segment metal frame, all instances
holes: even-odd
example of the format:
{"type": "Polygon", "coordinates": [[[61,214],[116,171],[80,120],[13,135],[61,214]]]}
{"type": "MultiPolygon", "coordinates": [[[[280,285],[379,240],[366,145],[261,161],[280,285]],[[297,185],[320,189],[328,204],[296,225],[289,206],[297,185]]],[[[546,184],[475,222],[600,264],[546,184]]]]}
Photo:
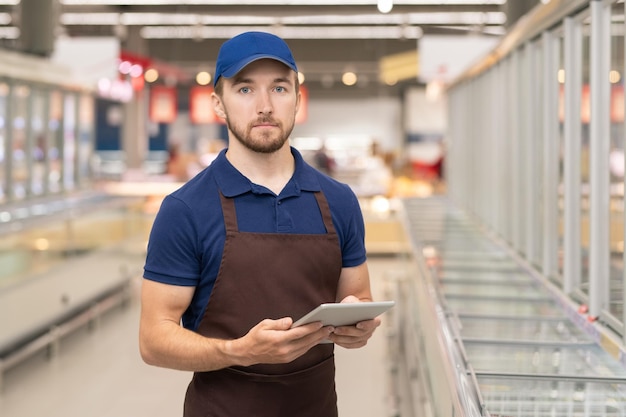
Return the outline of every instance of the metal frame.
{"type": "MultiPolygon", "coordinates": [[[[543,85],[539,82],[534,82],[531,88],[533,92],[531,105],[532,109],[529,120],[531,128],[529,131],[531,136],[527,139],[532,146],[530,157],[533,163],[529,167],[529,176],[530,184],[529,199],[530,211],[526,213],[528,220],[531,236],[528,236],[528,252],[527,257],[533,265],[540,265],[543,248],[541,236],[542,220],[540,207],[541,201],[541,173],[542,163],[541,159],[537,157],[541,148],[541,127],[543,119],[543,115],[535,111],[541,106],[543,85]]],[[[534,49],[531,75],[536,79],[540,79],[539,75],[543,64],[542,55],[543,57],[541,40],[535,40],[532,44],[534,49]]]]}
{"type": "Polygon", "coordinates": [[[602,311],[608,306],[608,285],[610,253],[609,248],[609,224],[610,184],[608,161],[610,142],[609,134],[610,130],[609,112],[610,86],[607,77],[610,67],[610,57],[609,53],[610,39],[610,8],[601,1],[592,1],[590,5],[591,11],[590,65],[590,101],[591,109],[590,130],[590,221],[589,298],[589,314],[593,317],[598,317],[602,311]]]}
{"type": "MultiPolygon", "coordinates": [[[[12,129],[5,123],[4,128],[4,147],[3,151],[4,155],[3,162],[3,189],[4,195],[1,201],[6,201],[11,198],[12,188],[10,181],[12,169],[12,162],[10,157],[12,150],[11,148],[12,144],[12,129]]],[[[13,111],[11,103],[13,98],[12,96],[13,92],[10,80],[0,80],[0,83],[4,83],[7,85],[8,91],[4,99],[5,103],[4,107],[5,111],[3,117],[7,120],[12,120],[12,115],[13,111]]]]}
{"type": "Polygon", "coordinates": [[[582,35],[580,22],[569,17],[564,20],[564,68],[566,76],[564,86],[564,136],[564,220],[563,245],[564,249],[563,260],[563,289],[566,294],[570,293],[581,285],[581,188],[580,184],[581,172],[580,166],[581,154],[581,96],[582,74],[581,70],[582,58],[582,35]]]}
{"type": "Polygon", "coordinates": [[[559,135],[558,116],[558,85],[557,81],[558,65],[556,38],[553,33],[547,31],[542,33],[543,55],[543,103],[542,112],[544,116],[542,124],[543,128],[542,134],[544,159],[543,160],[543,193],[542,197],[543,209],[543,246],[542,271],[545,276],[555,278],[558,273],[558,181],[558,168],[559,158],[558,139],[559,135]]]}
{"type": "MultiPolygon", "coordinates": [[[[623,308],[622,323],[622,341],[626,344],[626,332],[623,331],[623,329],[626,324],[626,308],[623,308]]],[[[626,210],[626,175],[624,178],[623,187],[624,191],[623,196],[623,206],[626,210]]],[[[623,67],[626,71],[626,37],[625,35],[624,50],[623,52],[624,56],[623,67]]],[[[626,306],[626,291],[623,291],[622,298],[623,306],[626,306]]],[[[624,143],[626,143],[626,116],[624,122],[624,143]]],[[[622,270],[623,276],[623,282],[626,283],[626,267],[622,270]]],[[[623,224],[624,228],[623,235],[626,241],[626,220],[623,224]]],[[[623,252],[623,264],[626,265],[626,249],[623,252]]],[[[626,17],[626,4],[625,2],[623,11],[626,17]]],[[[626,94],[624,97],[624,108],[626,108],[626,94]]],[[[624,162],[626,167],[626,151],[625,154],[625,160],[624,162]]]]}
{"type": "MultiPolygon", "coordinates": [[[[508,132],[508,118],[505,114],[500,120],[499,130],[495,139],[498,143],[499,157],[497,168],[499,173],[500,181],[497,197],[502,201],[500,216],[500,224],[498,230],[501,236],[506,239],[507,235],[506,231],[508,226],[510,209],[510,199],[505,195],[509,188],[508,177],[508,149],[506,139],[508,132]]],[[[499,69],[499,82],[502,88],[508,88],[509,78],[509,72],[510,60],[503,60],[499,69]]],[[[499,111],[504,110],[508,115],[508,97],[503,97],[499,104],[499,111]]]]}
{"type": "Polygon", "coordinates": [[[522,201],[520,205],[526,215],[521,218],[521,231],[520,252],[524,253],[527,258],[531,257],[534,251],[533,230],[533,226],[535,222],[533,202],[533,181],[534,171],[533,167],[534,147],[533,135],[534,117],[533,111],[534,97],[535,92],[533,88],[533,82],[532,77],[535,60],[536,44],[529,42],[524,45],[524,56],[522,70],[522,86],[521,129],[522,133],[520,142],[522,147],[521,158],[523,162],[523,168],[521,175],[523,180],[522,187],[522,201]]]}
{"type": "Polygon", "coordinates": [[[523,64],[523,58],[520,50],[515,50],[511,56],[511,65],[510,74],[511,78],[508,84],[511,91],[509,95],[509,106],[508,113],[511,117],[508,119],[509,127],[509,134],[506,140],[510,144],[509,167],[511,178],[510,193],[510,208],[508,217],[510,224],[510,241],[517,250],[521,249],[521,227],[520,227],[522,211],[520,209],[522,199],[521,195],[522,181],[522,174],[521,176],[522,165],[520,159],[523,159],[521,135],[519,133],[522,126],[520,119],[523,114],[519,111],[523,108],[522,99],[521,82],[525,77],[521,68],[523,64]]]}

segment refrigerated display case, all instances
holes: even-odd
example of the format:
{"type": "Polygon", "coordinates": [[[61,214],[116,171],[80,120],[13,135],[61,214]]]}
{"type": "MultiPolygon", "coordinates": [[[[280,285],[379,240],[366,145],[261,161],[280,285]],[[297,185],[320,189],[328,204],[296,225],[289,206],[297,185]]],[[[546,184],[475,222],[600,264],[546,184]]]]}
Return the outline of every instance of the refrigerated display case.
{"type": "Polygon", "coordinates": [[[626,368],[623,362],[623,350],[610,330],[593,321],[550,282],[542,278],[487,230],[476,226],[471,216],[459,210],[445,197],[403,199],[405,227],[410,237],[413,255],[419,267],[414,277],[407,281],[399,308],[406,315],[401,338],[406,341],[401,364],[421,374],[437,416],[547,417],[586,416],[626,416],[626,368]],[[444,408],[440,404],[444,398],[448,405],[444,408]],[[422,361],[428,364],[420,368],[422,361]]]}

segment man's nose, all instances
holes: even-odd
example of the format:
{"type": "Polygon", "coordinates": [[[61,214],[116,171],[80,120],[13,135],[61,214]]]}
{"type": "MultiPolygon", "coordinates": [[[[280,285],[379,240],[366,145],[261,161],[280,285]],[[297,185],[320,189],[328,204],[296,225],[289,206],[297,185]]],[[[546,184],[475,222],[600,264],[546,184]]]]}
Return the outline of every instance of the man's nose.
{"type": "Polygon", "coordinates": [[[270,114],[273,112],[273,108],[269,92],[264,92],[259,95],[258,102],[258,113],[263,114],[270,114]]]}

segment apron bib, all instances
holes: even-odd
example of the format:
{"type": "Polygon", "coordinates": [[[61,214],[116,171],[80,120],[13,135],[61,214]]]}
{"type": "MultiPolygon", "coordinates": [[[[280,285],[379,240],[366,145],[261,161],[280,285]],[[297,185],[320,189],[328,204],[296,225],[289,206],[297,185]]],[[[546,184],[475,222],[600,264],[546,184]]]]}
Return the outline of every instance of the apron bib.
{"type": "MultiPolygon", "coordinates": [[[[329,206],[322,192],[316,192],[315,196],[323,218],[327,234],[248,233],[238,231],[234,200],[220,195],[226,230],[226,237],[220,269],[205,312],[197,331],[204,336],[223,339],[235,339],[243,336],[264,318],[276,319],[289,316],[296,320],[321,303],[334,302],[342,263],[338,237],[333,226],[329,206]]],[[[320,344],[309,350],[306,354],[287,364],[260,364],[247,367],[232,367],[212,372],[196,372],[187,390],[184,412],[185,417],[337,417],[333,344],[320,344]]]]}

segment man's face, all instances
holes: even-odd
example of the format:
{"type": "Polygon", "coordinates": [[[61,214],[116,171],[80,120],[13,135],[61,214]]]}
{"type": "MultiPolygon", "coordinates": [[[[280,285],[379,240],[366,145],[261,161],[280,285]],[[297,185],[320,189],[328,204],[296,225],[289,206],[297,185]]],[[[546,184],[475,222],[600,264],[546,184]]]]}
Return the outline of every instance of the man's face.
{"type": "Polygon", "coordinates": [[[249,149],[261,153],[271,153],[280,149],[288,139],[294,126],[295,118],[300,102],[300,95],[296,88],[296,73],[280,62],[270,59],[261,59],[250,64],[232,78],[222,78],[223,89],[217,105],[223,112],[229,130],[236,139],[249,149]]]}

